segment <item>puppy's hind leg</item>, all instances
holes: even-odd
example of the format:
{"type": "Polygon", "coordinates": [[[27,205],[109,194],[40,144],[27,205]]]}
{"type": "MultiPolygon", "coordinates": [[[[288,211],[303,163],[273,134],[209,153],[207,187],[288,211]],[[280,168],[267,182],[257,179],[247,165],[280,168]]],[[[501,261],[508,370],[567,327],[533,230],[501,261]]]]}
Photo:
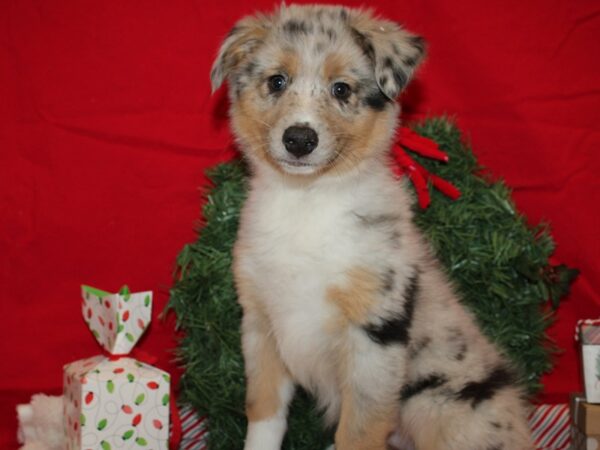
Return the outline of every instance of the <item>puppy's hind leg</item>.
{"type": "Polygon", "coordinates": [[[459,390],[455,390],[448,383],[435,386],[419,381],[415,382],[412,388],[403,390],[402,401],[402,418],[416,443],[416,448],[420,450],[532,450],[529,430],[527,424],[527,408],[525,402],[521,397],[520,389],[514,386],[501,384],[497,375],[495,380],[471,381],[459,390]]]}
{"type": "Polygon", "coordinates": [[[242,326],[242,340],[247,382],[246,403],[246,413],[248,420],[248,427],[244,450],[279,450],[287,427],[287,413],[289,403],[293,396],[294,385],[287,371],[280,358],[266,318],[255,309],[245,308],[242,326]]]}

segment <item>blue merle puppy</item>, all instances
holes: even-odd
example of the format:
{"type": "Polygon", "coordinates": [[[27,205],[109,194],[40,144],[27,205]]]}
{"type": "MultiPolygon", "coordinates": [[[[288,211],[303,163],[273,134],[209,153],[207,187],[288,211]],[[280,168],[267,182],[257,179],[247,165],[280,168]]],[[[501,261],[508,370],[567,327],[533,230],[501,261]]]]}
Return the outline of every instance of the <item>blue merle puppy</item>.
{"type": "Polygon", "coordinates": [[[424,56],[424,41],[395,23],[375,17],[371,12],[335,6],[282,6],[271,14],[246,17],[237,23],[223,43],[211,73],[214,90],[228,79],[232,126],[238,143],[252,170],[250,193],[243,210],[234,256],[234,273],[243,313],[242,335],[247,383],[247,419],[246,450],[279,450],[285,432],[288,406],[297,383],[314,394],[329,424],[336,424],[335,445],[336,450],[383,450],[391,447],[424,450],[522,450],[531,448],[524,394],[508,361],[480,330],[471,314],[466,311],[412,218],[412,199],[405,185],[389,170],[388,155],[400,108],[397,98],[424,56]]]}

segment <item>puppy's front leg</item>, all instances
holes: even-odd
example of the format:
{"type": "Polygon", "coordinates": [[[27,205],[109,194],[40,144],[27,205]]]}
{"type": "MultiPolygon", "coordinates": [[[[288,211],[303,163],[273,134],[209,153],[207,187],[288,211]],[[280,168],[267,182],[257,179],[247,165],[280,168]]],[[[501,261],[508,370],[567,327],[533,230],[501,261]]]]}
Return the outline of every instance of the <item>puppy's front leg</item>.
{"type": "Polygon", "coordinates": [[[294,386],[287,370],[280,359],[269,325],[267,318],[255,308],[245,308],[242,326],[242,341],[247,382],[246,403],[246,413],[248,420],[248,428],[244,450],[279,450],[287,427],[287,414],[289,402],[293,396],[294,386]]]}
{"type": "Polygon", "coordinates": [[[361,410],[359,404],[353,399],[349,397],[345,397],[342,401],[342,413],[340,417],[340,422],[335,434],[335,450],[385,450],[389,448],[387,442],[389,437],[393,432],[396,424],[394,420],[394,411],[389,410],[389,414],[376,413],[368,410],[361,410]]]}
{"type": "Polygon", "coordinates": [[[397,424],[396,412],[392,405],[379,405],[375,408],[360,404],[366,399],[361,393],[347,391],[343,393],[340,421],[335,436],[335,450],[385,450],[389,448],[387,443],[397,424]]]}

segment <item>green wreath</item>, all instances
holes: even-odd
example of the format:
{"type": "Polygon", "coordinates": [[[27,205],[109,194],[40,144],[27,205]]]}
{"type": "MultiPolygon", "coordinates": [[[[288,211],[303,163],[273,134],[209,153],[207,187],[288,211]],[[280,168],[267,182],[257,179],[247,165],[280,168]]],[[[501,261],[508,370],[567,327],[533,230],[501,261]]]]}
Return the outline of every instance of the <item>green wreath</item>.
{"type": "MultiPolygon", "coordinates": [[[[461,197],[454,201],[431,189],[432,204],[426,210],[415,209],[417,224],[429,238],[467,306],[475,313],[484,332],[503,349],[524,374],[524,383],[532,394],[540,389],[540,376],[552,368],[551,355],[556,349],[547,340],[545,333],[560,299],[567,291],[578,271],[562,266],[551,266],[548,260],[555,247],[546,226],[529,227],[525,218],[517,212],[506,184],[486,178],[471,151],[462,141],[460,131],[447,119],[432,119],[414,127],[416,132],[437,142],[451,160],[446,164],[415,156],[416,160],[429,171],[453,183],[461,192],[461,197]]],[[[197,241],[184,247],[177,259],[178,271],[168,306],[176,311],[178,327],[185,332],[178,349],[178,356],[185,370],[181,380],[181,399],[209,417],[209,447],[213,450],[242,449],[246,426],[244,411],[244,375],[239,330],[241,317],[231,273],[232,249],[238,225],[240,209],[246,194],[246,172],[243,162],[234,161],[214,167],[208,174],[213,186],[207,196],[197,241]]],[[[324,430],[312,399],[303,391],[296,395],[290,411],[289,428],[283,448],[290,450],[320,449],[331,441],[331,431],[324,430]]]]}

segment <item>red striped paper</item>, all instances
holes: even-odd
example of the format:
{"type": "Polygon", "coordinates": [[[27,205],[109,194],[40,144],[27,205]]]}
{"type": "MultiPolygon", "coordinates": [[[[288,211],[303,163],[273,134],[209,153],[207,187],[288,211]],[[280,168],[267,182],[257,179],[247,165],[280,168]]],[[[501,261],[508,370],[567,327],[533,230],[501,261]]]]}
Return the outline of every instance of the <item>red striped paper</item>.
{"type": "MultiPolygon", "coordinates": [[[[569,408],[567,404],[547,405],[537,405],[528,418],[536,450],[569,450],[571,445],[569,408]]],[[[190,406],[183,406],[180,411],[182,426],[182,439],[180,450],[207,450],[207,444],[206,440],[208,433],[207,420],[206,416],[199,416],[190,406]]]]}
{"type": "Polygon", "coordinates": [[[186,405],[180,408],[179,412],[181,421],[182,431],[182,438],[180,446],[180,450],[207,450],[207,437],[208,433],[207,420],[206,416],[199,416],[197,412],[189,406],[186,405]]]}
{"type": "Polygon", "coordinates": [[[563,404],[551,405],[545,404],[543,405],[538,405],[529,416],[529,424],[532,431],[532,436],[535,448],[538,450],[569,450],[571,445],[571,440],[569,428],[570,422],[569,409],[567,404],[563,404]]]}

